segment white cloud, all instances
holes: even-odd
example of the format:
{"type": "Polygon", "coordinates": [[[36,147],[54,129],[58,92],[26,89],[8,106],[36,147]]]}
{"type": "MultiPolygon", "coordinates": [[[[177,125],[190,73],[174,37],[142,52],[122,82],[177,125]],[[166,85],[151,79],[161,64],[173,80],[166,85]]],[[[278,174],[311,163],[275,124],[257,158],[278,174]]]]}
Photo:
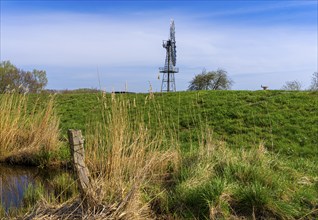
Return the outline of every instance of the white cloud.
{"type": "MultiPolygon", "coordinates": [[[[161,45],[162,41],[168,37],[169,25],[169,18],[165,15],[159,16],[143,15],[137,19],[133,16],[117,18],[113,16],[66,13],[53,13],[46,14],[7,16],[1,22],[1,60],[10,60],[18,66],[40,66],[48,71],[50,87],[55,88],[67,88],[68,78],[76,76],[79,80],[84,78],[87,83],[81,82],[78,86],[85,87],[93,87],[96,82],[96,65],[101,66],[100,71],[107,87],[111,87],[112,84],[123,84],[127,81],[135,84],[129,88],[136,91],[147,91],[148,87],[147,81],[157,78],[157,67],[164,65],[165,52],[161,45]],[[64,77],[54,71],[52,67],[58,67],[59,71],[66,69],[64,77]],[[81,72],[80,68],[92,68],[81,72]],[[140,78],[140,84],[136,83],[136,78],[140,78]],[[76,67],[76,71],[71,71],[72,67],[76,67]],[[50,82],[60,82],[55,84],[50,82]]],[[[299,26],[276,26],[263,28],[252,26],[222,25],[221,23],[199,24],[182,15],[176,15],[177,65],[181,67],[180,72],[176,77],[178,88],[184,90],[195,73],[199,73],[203,67],[212,70],[220,67],[226,69],[236,80],[235,89],[256,89],[265,80],[275,88],[280,88],[285,81],[295,79],[309,83],[312,72],[317,71],[317,29],[303,28],[299,26]],[[245,74],[252,74],[254,80],[246,84],[245,74]],[[279,77],[273,73],[279,73],[279,77]]],[[[161,83],[156,80],[155,85],[159,89],[161,83]]]]}
{"type": "Polygon", "coordinates": [[[117,21],[86,16],[74,15],[53,14],[43,18],[41,21],[39,16],[26,18],[31,21],[22,25],[16,24],[11,25],[2,24],[2,44],[3,56],[8,58],[12,57],[20,63],[26,64],[35,63],[41,63],[49,65],[90,65],[94,64],[119,65],[124,63],[129,65],[140,62],[151,54],[158,48],[158,44],[154,44],[153,41],[160,42],[160,35],[156,35],[152,34],[153,30],[152,26],[140,27],[140,24],[134,24],[128,21],[117,21]],[[55,18],[59,19],[54,23],[55,18]]]}

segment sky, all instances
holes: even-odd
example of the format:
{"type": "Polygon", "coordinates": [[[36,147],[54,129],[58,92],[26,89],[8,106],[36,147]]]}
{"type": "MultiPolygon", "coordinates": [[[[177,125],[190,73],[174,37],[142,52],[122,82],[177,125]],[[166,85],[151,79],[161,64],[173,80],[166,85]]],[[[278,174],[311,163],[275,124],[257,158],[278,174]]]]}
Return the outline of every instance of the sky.
{"type": "Polygon", "coordinates": [[[166,0],[132,1],[89,1],[47,0],[40,1],[18,0],[0,0],[0,61],[8,60],[19,68],[26,70],[45,70],[48,78],[48,89],[100,88],[109,91],[122,91],[126,89],[132,92],[147,92],[151,84],[154,91],[160,92],[162,75],[160,77],[158,68],[164,66],[166,52],[161,42],[168,39],[171,18],[175,21],[177,53],[177,66],[180,72],[175,74],[177,91],[187,90],[190,81],[204,69],[211,72],[220,68],[227,71],[230,78],[234,81],[232,90],[259,90],[263,84],[272,89],[281,89],[286,82],[296,80],[300,82],[305,90],[310,85],[312,74],[318,70],[318,15],[318,0],[228,1],[184,1],[180,0],[170,1],[166,0]]]}

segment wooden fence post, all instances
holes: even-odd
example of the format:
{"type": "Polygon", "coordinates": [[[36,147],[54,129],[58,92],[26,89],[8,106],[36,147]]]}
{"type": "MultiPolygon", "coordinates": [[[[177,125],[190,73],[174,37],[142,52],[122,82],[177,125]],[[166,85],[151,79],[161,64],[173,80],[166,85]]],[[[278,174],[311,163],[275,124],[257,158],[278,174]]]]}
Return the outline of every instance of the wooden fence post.
{"type": "Polygon", "coordinates": [[[85,160],[84,144],[84,140],[82,136],[81,130],[77,130],[69,129],[68,132],[68,136],[71,150],[71,154],[73,162],[73,167],[75,171],[79,188],[82,198],[86,203],[88,205],[96,205],[96,203],[93,195],[92,194],[90,178],[90,174],[88,168],[86,167],[85,160]]]}

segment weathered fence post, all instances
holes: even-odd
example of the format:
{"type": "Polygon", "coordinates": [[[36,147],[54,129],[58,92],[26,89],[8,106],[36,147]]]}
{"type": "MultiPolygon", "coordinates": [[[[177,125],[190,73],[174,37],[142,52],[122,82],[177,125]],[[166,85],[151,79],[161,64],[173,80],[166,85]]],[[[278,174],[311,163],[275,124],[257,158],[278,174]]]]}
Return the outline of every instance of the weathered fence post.
{"type": "Polygon", "coordinates": [[[90,175],[89,171],[85,164],[85,163],[84,140],[82,136],[81,130],[77,130],[69,129],[68,131],[68,135],[71,151],[72,158],[73,162],[73,166],[77,177],[77,180],[79,188],[83,201],[90,205],[95,205],[96,203],[93,195],[92,194],[91,188],[90,175]]]}

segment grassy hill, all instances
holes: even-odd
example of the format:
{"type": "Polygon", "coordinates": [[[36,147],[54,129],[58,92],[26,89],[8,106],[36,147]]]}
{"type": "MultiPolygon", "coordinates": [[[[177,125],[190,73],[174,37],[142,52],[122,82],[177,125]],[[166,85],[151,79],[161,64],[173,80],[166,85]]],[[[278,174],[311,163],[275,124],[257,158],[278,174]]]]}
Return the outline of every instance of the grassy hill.
{"type": "MultiPolygon", "coordinates": [[[[147,114],[151,114],[149,117],[153,127],[156,127],[156,121],[159,116],[161,120],[166,121],[168,127],[176,129],[180,140],[184,148],[189,147],[190,142],[195,142],[199,133],[202,125],[206,124],[213,130],[215,138],[223,140],[231,147],[240,148],[248,148],[262,142],[269,149],[287,156],[316,157],[318,154],[318,94],[311,92],[262,91],[201,91],[197,92],[182,92],[166,94],[155,94],[153,100],[147,100],[147,94],[121,94],[116,96],[123,96],[131,101],[135,100],[136,108],[144,108],[145,116],[145,120],[149,120],[147,114]]],[[[56,99],[57,105],[57,112],[61,119],[61,128],[64,135],[68,128],[73,128],[85,130],[86,124],[90,121],[100,121],[102,105],[98,101],[100,94],[84,93],[80,94],[66,94],[58,95],[56,99]]]]}

